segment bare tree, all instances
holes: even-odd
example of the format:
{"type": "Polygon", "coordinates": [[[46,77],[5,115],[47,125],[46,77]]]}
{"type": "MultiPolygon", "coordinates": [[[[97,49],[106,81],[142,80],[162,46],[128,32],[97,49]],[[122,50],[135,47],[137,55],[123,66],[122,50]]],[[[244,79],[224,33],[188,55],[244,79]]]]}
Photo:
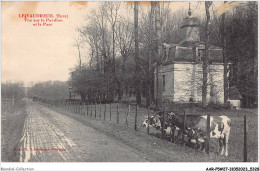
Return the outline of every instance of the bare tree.
{"type": "Polygon", "coordinates": [[[151,0],[151,6],[149,20],[149,26],[150,24],[149,31],[149,48],[148,52],[149,50],[148,68],[148,72],[147,83],[148,87],[147,91],[146,104],[148,106],[150,106],[151,102],[151,96],[152,98],[151,93],[152,95],[151,91],[151,88],[153,84],[152,81],[153,81],[151,76],[152,72],[152,70],[150,69],[152,69],[151,65],[152,61],[152,57],[154,53],[153,50],[154,52],[153,46],[154,38],[153,34],[154,36],[154,6],[151,0]]]}
{"type": "Polygon", "coordinates": [[[134,4],[134,27],[135,43],[135,57],[136,67],[135,71],[136,81],[135,85],[136,97],[136,102],[137,104],[141,104],[141,89],[140,72],[140,65],[139,48],[139,43],[138,26],[138,3],[140,2],[135,1],[134,4]]]}
{"type": "Polygon", "coordinates": [[[157,92],[156,99],[156,106],[157,108],[161,107],[162,103],[161,101],[162,99],[161,90],[159,88],[159,67],[161,70],[162,66],[162,34],[161,30],[160,13],[160,5],[158,1],[154,1],[152,4],[152,8],[154,8],[155,22],[155,32],[156,36],[155,43],[155,54],[157,63],[156,78],[156,83],[157,87],[156,94],[157,92]],[[161,65],[160,66],[160,67],[157,66],[161,65]]]}
{"type": "Polygon", "coordinates": [[[111,26],[112,38],[112,65],[109,67],[113,68],[111,69],[112,75],[112,86],[110,91],[111,93],[111,98],[114,99],[114,91],[115,85],[113,84],[117,83],[118,88],[120,83],[117,77],[116,78],[116,73],[115,56],[115,46],[116,44],[115,39],[116,25],[118,18],[118,11],[120,7],[120,2],[102,2],[102,3],[101,7],[103,11],[106,16],[107,19],[111,26]]]}
{"type": "Polygon", "coordinates": [[[90,25],[87,26],[80,30],[79,31],[83,38],[84,36],[85,42],[90,46],[91,56],[90,54],[91,58],[90,60],[92,65],[94,61],[95,66],[96,64],[96,69],[100,71],[100,73],[103,69],[102,64],[103,58],[102,60],[102,55],[100,55],[101,50],[101,35],[99,31],[99,26],[95,23],[92,21],[90,25]],[[94,58],[95,56],[95,60],[94,58]]]}
{"type": "Polygon", "coordinates": [[[104,8],[104,13],[105,13],[108,20],[111,26],[112,32],[112,51],[113,65],[113,69],[112,69],[114,76],[115,74],[115,43],[116,25],[118,18],[118,11],[120,7],[120,2],[104,2],[102,5],[103,10],[104,8]]]}
{"type": "Polygon", "coordinates": [[[78,36],[77,40],[76,38],[73,46],[75,46],[77,48],[78,52],[78,56],[77,60],[79,69],[81,69],[82,65],[81,50],[80,51],[81,44],[80,43],[80,39],[78,36]]]}
{"type": "Polygon", "coordinates": [[[134,36],[133,33],[134,27],[133,29],[133,24],[126,20],[122,19],[117,23],[116,28],[116,44],[119,50],[122,57],[122,65],[121,67],[122,71],[119,77],[120,81],[120,84],[118,89],[119,91],[118,95],[119,97],[119,101],[122,97],[122,95],[125,87],[127,87],[127,84],[125,83],[125,79],[123,75],[125,75],[126,67],[126,61],[133,51],[134,36]]]}
{"type": "Polygon", "coordinates": [[[91,16],[89,16],[90,20],[97,25],[97,30],[100,34],[100,38],[101,42],[99,48],[102,55],[102,60],[99,60],[102,62],[103,66],[104,79],[104,83],[106,83],[106,94],[105,94],[107,99],[113,99],[113,93],[111,95],[110,92],[113,92],[113,86],[111,81],[111,76],[110,74],[112,65],[111,64],[111,57],[110,53],[111,49],[110,45],[111,43],[109,37],[109,32],[107,24],[107,16],[105,10],[104,4],[105,3],[101,4],[97,10],[92,10],[91,12],[91,16]],[[112,86],[112,88],[111,89],[111,84],[112,86]]]}
{"type": "Polygon", "coordinates": [[[210,14],[209,9],[212,3],[212,1],[205,1],[206,18],[205,31],[206,35],[205,36],[205,52],[203,58],[203,77],[202,94],[202,106],[205,107],[206,107],[207,103],[207,89],[208,83],[207,85],[208,79],[208,72],[209,50],[209,30],[210,14]]]}
{"type": "MultiPolygon", "coordinates": [[[[227,105],[228,95],[228,78],[227,74],[228,72],[227,67],[228,63],[227,65],[226,47],[227,49],[226,44],[226,39],[225,22],[225,13],[224,11],[221,17],[221,39],[223,50],[223,55],[224,71],[224,104],[227,105]]],[[[227,1],[224,1],[224,5],[226,2],[227,1]]]]}

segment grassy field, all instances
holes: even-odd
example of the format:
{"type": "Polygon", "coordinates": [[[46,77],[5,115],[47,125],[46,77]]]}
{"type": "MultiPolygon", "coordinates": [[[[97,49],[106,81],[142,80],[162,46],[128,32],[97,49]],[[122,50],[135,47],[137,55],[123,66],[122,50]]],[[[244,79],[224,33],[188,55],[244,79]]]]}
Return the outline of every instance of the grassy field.
{"type": "Polygon", "coordinates": [[[10,98],[1,98],[1,113],[4,113],[13,106],[12,101],[12,99],[10,98]]]}
{"type": "MultiPolygon", "coordinates": [[[[231,118],[232,122],[230,138],[229,143],[229,157],[221,160],[221,161],[236,162],[242,162],[243,160],[244,137],[243,132],[243,119],[244,115],[247,115],[247,119],[248,133],[247,137],[248,161],[253,162],[257,162],[258,160],[258,118],[257,109],[234,110],[218,109],[210,108],[204,109],[197,107],[184,107],[186,108],[181,108],[175,111],[181,115],[184,109],[187,114],[192,114],[203,115],[210,112],[210,115],[225,115],[231,118]]],[[[136,106],[123,104],[118,104],[118,112],[117,109],[117,104],[99,104],[95,105],[82,106],[74,107],[70,107],[70,111],[80,113],[91,116],[91,106],[92,108],[92,119],[96,116],[96,120],[103,120],[107,121],[111,124],[117,125],[128,128],[134,130],[135,124],[135,116],[136,106]],[[118,121],[116,120],[118,115],[118,121]]],[[[147,132],[146,128],[141,127],[144,120],[148,113],[147,109],[143,108],[137,107],[137,128],[138,132],[146,133],[147,132]]],[[[211,154],[218,155],[218,140],[211,140],[210,145],[210,150],[211,154]]],[[[149,129],[151,135],[160,137],[160,131],[153,129],[149,129]]],[[[150,115],[154,114],[156,113],[149,109],[150,115]]]]}
{"type": "Polygon", "coordinates": [[[22,136],[22,133],[25,119],[26,119],[27,114],[25,108],[26,105],[24,101],[15,102],[13,105],[11,99],[2,99],[1,104],[2,107],[1,112],[1,157],[3,162],[15,162],[19,161],[19,153],[18,151],[14,151],[14,148],[17,148],[20,140],[22,136]]]}

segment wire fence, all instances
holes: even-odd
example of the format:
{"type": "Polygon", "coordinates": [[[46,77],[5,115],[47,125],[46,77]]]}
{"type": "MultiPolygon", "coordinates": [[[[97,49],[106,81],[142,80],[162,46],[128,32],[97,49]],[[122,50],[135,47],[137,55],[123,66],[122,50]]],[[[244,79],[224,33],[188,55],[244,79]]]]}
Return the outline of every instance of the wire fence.
{"type": "Polygon", "coordinates": [[[14,105],[18,103],[18,99],[14,98],[3,98],[2,96],[1,101],[1,112],[4,113],[9,109],[14,106],[14,105]]]}
{"type": "MultiPolygon", "coordinates": [[[[67,110],[81,115],[85,115],[94,118],[98,118],[102,120],[108,121],[114,124],[120,125],[124,125],[137,131],[143,132],[160,138],[163,140],[167,140],[172,141],[168,136],[166,136],[164,131],[165,127],[164,124],[168,117],[168,112],[165,112],[165,107],[161,113],[162,126],[159,130],[152,127],[142,127],[143,122],[146,118],[150,119],[151,116],[156,115],[156,112],[149,108],[142,108],[135,104],[127,104],[117,103],[103,104],[99,102],[89,104],[84,102],[77,101],[59,100],[38,100],[49,105],[60,107],[67,110]]],[[[231,156],[238,160],[247,162],[248,153],[247,138],[248,140],[247,131],[247,117],[246,115],[242,118],[232,119],[232,131],[230,135],[229,142],[230,151],[231,156]],[[239,137],[237,137],[239,133],[239,137]]],[[[210,139],[210,116],[211,115],[207,114],[206,149],[205,149],[208,155],[211,151],[216,153],[220,152],[216,148],[220,147],[217,139],[210,139]]],[[[183,122],[183,128],[186,128],[189,121],[193,120],[199,115],[186,114],[184,110],[183,113],[179,115],[183,122]]],[[[180,140],[175,140],[175,143],[183,145],[187,142],[187,137],[184,133],[184,130],[182,130],[180,140]]],[[[176,138],[178,133],[174,134],[177,134],[172,137],[176,138]]]]}

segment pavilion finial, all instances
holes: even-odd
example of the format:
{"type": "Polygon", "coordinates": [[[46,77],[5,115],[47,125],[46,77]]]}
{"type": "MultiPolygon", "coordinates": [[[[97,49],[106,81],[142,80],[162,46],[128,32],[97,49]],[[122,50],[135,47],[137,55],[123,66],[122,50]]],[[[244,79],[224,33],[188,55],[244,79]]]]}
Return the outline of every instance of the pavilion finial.
{"type": "Polygon", "coordinates": [[[191,13],[190,4],[189,2],[189,7],[188,16],[191,16],[191,13]]]}

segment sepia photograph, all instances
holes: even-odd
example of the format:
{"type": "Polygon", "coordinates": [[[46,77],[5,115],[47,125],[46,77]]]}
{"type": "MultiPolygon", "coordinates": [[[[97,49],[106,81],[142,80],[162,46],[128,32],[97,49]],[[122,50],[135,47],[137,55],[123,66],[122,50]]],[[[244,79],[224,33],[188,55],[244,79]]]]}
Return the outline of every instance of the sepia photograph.
{"type": "Polygon", "coordinates": [[[139,171],[163,170],[167,171],[259,171],[258,146],[258,19],[258,1],[46,1],[1,1],[1,155],[2,171],[65,171],[69,170],[80,171],[133,170],[134,166],[139,171]],[[94,162],[100,164],[98,168],[90,169],[94,162]],[[164,163],[161,170],[155,163],[164,163]],[[117,167],[121,163],[127,163],[126,167],[117,167]],[[60,168],[50,169],[55,165],[60,168]]]}

